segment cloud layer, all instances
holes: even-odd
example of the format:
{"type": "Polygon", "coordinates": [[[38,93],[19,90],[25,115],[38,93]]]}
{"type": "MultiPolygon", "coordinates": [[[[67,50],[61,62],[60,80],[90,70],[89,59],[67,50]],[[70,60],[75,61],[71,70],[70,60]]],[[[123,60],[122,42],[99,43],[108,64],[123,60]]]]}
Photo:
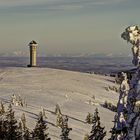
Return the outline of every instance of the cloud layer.
{"type": "Polygon", "coordinates": [[[124,1],[125,0],[1,0],[0,2],[0,6],[20,6],[24,5],[22,6],[31,5],[42,5],[46,4],[44,5],[55,6],[71,5],[73,6],[73,5],[77,6],[81,5],[79,6],[83,5],[82,6],[90,4],[97,5],[101,5],[105,4],[116,3],[124,1]]]}

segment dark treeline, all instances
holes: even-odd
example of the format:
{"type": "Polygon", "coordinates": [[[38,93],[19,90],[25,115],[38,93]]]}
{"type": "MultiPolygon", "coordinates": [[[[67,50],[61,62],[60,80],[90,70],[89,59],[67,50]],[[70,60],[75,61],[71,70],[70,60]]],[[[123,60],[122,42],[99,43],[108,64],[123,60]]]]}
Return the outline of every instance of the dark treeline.
{"type": "MultiPolygon", "coordinates": [[[[16,117],[15,119],[15,112],[14,112],[11,104],[10,103],[7,109],[6,108],[1,101],[0,108],[0,140],[51,140],[51,139],[48,132],[49,127],[48,129],[47,121],[45,121],[44,117],[43,112],[41,112],[39,113],[35,127],[32,129],[30,129],[27,127],[25,114],[23,113],[21,117],[20,121],[17,121],[16,117]]],[[[91,125],[92,127],[90,134],[86,134],[83,140],[103,140],[106,135],[105,127],[102,127],[100,121],[99,112],[98,114],[98,109],[96,109],[94,115],[90,113],[88,114],[86,119],[86,123],[91,125]]],[[[70,131],[73,129],[68,126],[68,116],[64,115],[62,115],[61,111],[58,105],[56,106],[55,115],[57,115],[57,124],[56,126],[61,129],[60,139],[63,140],[72,140],[69,136],[70,131]]]]}

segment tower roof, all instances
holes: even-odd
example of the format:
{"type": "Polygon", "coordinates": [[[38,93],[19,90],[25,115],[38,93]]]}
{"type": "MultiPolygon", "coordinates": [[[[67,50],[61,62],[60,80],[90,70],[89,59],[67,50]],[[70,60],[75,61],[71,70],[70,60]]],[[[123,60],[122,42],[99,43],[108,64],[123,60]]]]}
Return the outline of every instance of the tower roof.
{"type": "Polygon", "coordinates": [[[36,41],[32,40],[29,44],[29,46],[32,45],[38,45],[36,41]]]}

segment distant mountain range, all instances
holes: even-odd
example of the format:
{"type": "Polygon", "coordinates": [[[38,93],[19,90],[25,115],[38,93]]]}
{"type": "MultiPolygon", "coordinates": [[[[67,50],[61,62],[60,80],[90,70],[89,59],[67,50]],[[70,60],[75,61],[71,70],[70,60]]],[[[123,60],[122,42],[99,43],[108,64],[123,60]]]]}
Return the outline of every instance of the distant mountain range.
{"type": "MultiPolygon", "coordinates": [[[[104,57],[132,57],[132,55],[130,54],[122,54],[124,53],[116,54],[110,53],[106,54],[100,53],[83,53],[69,54],[43,54],[39,53],[41,54],[38,53],[38,56],[43,57],[94,57],[98,58],[99,56],[99,58],[104,57]]],[[[13,51],[15,52],[0,53],[0,57],[29,57],[29,52],[21,51],[13,51]]]]}
{"type": "Polygon", "coordinates": [[[5,53],[0,53],[0,57],[26,57],[30,55],[26,52],[20,51],[16,51],[12,52],[8,53],[9,52],[5,53]]]}

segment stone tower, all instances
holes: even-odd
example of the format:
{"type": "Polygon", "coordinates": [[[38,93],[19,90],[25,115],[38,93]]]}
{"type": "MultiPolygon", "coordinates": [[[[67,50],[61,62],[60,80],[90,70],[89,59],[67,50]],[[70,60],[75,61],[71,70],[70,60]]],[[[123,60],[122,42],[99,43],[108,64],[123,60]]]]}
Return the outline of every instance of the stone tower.
{"type": "Polygon", "coordinates": [[[38,44],[37,45],[36,41],[32,40],[29,44],[28,47],[29,45],[30,53],[30,65],[29,63],[28,67],[36,67],[37,66],[36,61],[36,52],[38,44]]]}

